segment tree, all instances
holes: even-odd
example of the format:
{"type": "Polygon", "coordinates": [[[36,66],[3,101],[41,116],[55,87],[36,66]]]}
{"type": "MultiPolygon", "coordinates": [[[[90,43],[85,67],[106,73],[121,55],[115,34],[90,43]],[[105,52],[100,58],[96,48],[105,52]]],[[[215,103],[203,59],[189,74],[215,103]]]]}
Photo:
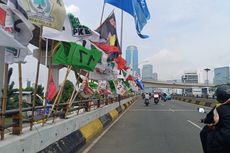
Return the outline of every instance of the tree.
{"type": "Polygon", "coordinates": [[[72,82],[68,80],[67,79],[64,85],[63,92],[61,99],[61,103],[63,103],[67,102],[67,101],[71,96],[74,89],[74,86],[72,82]]]}

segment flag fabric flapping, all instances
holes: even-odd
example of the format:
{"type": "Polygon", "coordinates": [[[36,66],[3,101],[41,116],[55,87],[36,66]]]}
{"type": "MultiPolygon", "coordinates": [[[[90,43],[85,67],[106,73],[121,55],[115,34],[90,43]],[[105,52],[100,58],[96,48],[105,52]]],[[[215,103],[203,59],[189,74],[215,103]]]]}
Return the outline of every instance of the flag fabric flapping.
{"type": "Polygon", "coordinates": [[[94,41],[94,44],[105,52],[109,54],[115,52],[121,54],[121,51],[120,46],[118,40],[116,28],[116,21],[114,12],[112,12],[100,26],[96,30],[100,35],[100,40],[97,42],[94,41]]]}
{"type": "Polygon", "coordinates": [[[16,9],[10,7],[4,4],[0,4],[0,46],[13,47],[13,48],[26,49],[29,42],[32,39],[33,35],[32,31],[34,28],[34,26],[18,11],[16,11],[16,9]]]}
{"type": "Polygon", "coordinates": [[[57,93],[57,88],[55,84],[53,79],[52,70],[50,72],[49,80],[48,93],[47,98],[49,102],[51,102],[53,98],[54,98],[57,93]]]}
{"type": "Polygon", "coordinates": [[[125,85],[124,85],[122,80],[118,79],[114,81],[116,89],[116,93],[119,95],[124,95],[127,91],[125,85]]]}
{"type": "Polygon", "coordinates": [[[78,44],[74,43],[70,43],[62,42],[54,55],[53,54],[52,60],[53,64],[57,64],[70,65],[74,66],[74,67],[90,71],[93,71],[101,58],[102,54],[100,51],[95,48],[93,48],[90,50],[78,44]]]}
{"type": "Polygon", "coordinates": [[[112,62],[107,62],[108,55],[106,54],[102,51],[102,57],[101,59],[96,66],[95,70],[93,72],[89,72],[89,79],[98,80],[113,80],[115,77],[114,68],[112,64],[112,62]]]}
{"type": "Polygon", "coordinates": [[[127,63],[125,59],[120,55],[119,54],[118,58],[115,58],[114,60],[117,64],[119,70],[124,70],[126,67],[126,63],[127,63]]]}
{"type": "Polygon", "coordinates": [[[33,37],[33,32],[32,32],[35,28],[28,19],[27,13],[26,12],[22,3],[22,1],[18,0],[8,0],[7,5],[12,11],[13,13],[14,27],[15,33],[14,35],[15,39],[25,46],[26,46],[30,43],[29,42],[33,37]]]}
{"type": "Polygon", "coordinates": [[[113,94],[116,94],[117,93],[116,90],[115,84],[113,80],[109,80],[109,82],[108,80],[109,86],[113,94]]]}
{"type": "Polygon", "coordinates": [[[82,25],[77,17],[76,17],[72,14],[69,13],[69,14],[65,16],[65,19],[63,27],[61,31],[59,31],[55,29],[47,27],[43,27],[43,32],[42,37],[54,40],[60,41],[71,42],[75,42],[83,40],[99,41],[99,35],[97,32],[93,31],[86,26],[82,25]]]}
{"type": "Polygon", "coordinates": [[[141,32],[143,28],[147,23],[147,20],[151,19],[150,18],[150,14],[147,5],[146,0],[106,0],[103,2],[108,3],[121,9],[133,16],[135,21],[136,29],[138,36],[142,38],[148,38],[149,36],[141,34],[141,32]]]}
{"type": "Polygon", "coordinates": [[[144,82],[143,84],[142,80],[136,79],[138,80],[135,80],[138,87],[142,90],[144,90],[144,82]]]}
{"type": "Polygon", "coordinates": [[[36,25],[40,26],[44,26],[53,28],[58,30],[62,30],[66,13],[65,7],[63,1],[64,0],[23,0],[24,7],[28,16],[30,21],[36,25]]]}

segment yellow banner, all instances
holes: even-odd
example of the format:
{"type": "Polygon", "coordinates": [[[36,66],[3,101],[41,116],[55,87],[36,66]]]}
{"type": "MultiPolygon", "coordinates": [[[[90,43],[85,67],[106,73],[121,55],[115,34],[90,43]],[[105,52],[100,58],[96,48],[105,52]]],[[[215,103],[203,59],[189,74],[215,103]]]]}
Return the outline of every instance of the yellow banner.
{"type": "Polygon", "coordinates": [[[24,7],[28,15],[30,21],[34,24],[40,26],[44,26],[53,28],[58,30],[62,30],[66,14],[65,7],[63,1],[64,0],[23,0],[24,3],[24,7]]]}

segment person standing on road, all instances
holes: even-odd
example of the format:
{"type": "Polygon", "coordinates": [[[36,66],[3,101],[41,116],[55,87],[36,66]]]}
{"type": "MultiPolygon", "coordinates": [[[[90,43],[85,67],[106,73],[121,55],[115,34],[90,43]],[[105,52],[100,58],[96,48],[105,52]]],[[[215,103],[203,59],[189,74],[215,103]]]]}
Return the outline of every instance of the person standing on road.
{"type": "Polygon", "coordinates": [[[201,121],[206,124],[200,133],[200,137],[204,153],[230,153],[230,86],[228,85],[223,85],[219,87],[216,90],[215,94],[217,98],[217,102],[221,103],[216,106],[207,114],[206,118],[201,121]]]}

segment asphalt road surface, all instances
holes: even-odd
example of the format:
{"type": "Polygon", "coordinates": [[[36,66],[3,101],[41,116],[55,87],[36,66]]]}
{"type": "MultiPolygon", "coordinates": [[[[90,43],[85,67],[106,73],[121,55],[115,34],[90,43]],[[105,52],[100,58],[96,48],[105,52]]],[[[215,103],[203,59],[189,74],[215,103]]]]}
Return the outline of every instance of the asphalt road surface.
{"type": "Polygon", "coordinates": [[[129,109],[111,128],[107,129],[107,132],[99,138],[87,146],[87,148],[84,148],[83,153],[202,153],[202,149],[199,137],[199,133],[204,124],[198,122],[206,115],[197,112],[198,105],[190,104],[173,100],[165,102],[160,101],[157,105],[153,103],[153,100],[151,100],[150,105],[146,107],[143,100],[139,98],[129,109]]]}

